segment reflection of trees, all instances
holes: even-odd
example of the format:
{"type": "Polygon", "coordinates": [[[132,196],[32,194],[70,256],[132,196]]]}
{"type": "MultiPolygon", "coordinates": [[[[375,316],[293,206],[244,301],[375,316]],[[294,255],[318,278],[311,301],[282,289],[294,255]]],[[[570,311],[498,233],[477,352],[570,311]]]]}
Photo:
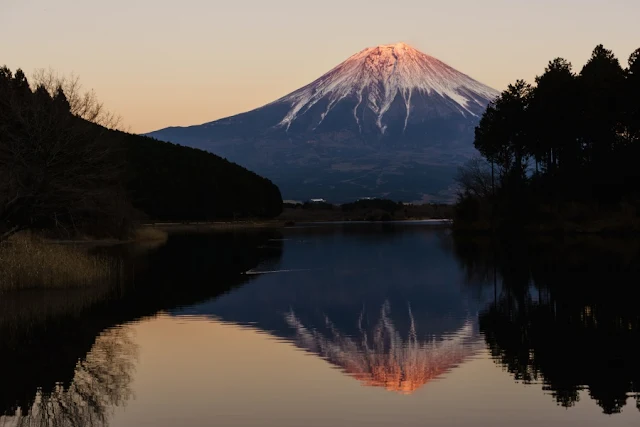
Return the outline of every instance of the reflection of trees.
{"type": "Polygon", "coordinates": [[[130,279],[120,286],[44,292],[34,291],[5,295],[0,300],[0,378],[12,387],[0,387],[0,416],[15,413],[17,408],[31,408],[36,388],[43,387],[39,399],[59,384],[51,395],[59,397],[59,391],[77,390],[70,384],[78,382],[77,360],[91,360],[87,355],[96,345],[96,337],[102,337],[101,332],[142,317],[209,299],[233,287],[246,283],[252,277],[239,274],[267,258],[279,258],[282,252],[282,244],[277,242],[264,249],[260,247],[270,238],[279,237],[278,233],[261,231],[253,233],[222,233],[172,236],[166,246],[142,253],[121,245],[101,249],[122,257],[130,279]]]}
{"type": "Polygon", "coordinates": [[[611,239],[565,239],[564,241],[528,242],[494,245],[487,241],[460,240],[455,251],[469,277],[493,285],[492,271],[497,273],[496,300],[480,316],[480,328],[495,360],[509,371],[517,381],[542,383],[543,390],[548,391],[561,406],[571,407],[578,401],[580,390],[585,390],[608,415],[620,412],[630,396],[635,396],[640,410],[640,348],[640,308],[636,304],[638,294],[640,249],[637,244],[611,239]]]}
{"type": "Polygon", "coordinates": [[[408,314],[411,320],[409,333],[406,338],[399,333],[390,317],[390,306],[386,302],[382,307],[378,322],[368,331],[364,325],[362,312],[358,324],[359,336],[350,336],[343,333],[330,320],[326,318],[326,332],[309,328],[303,324],[293,311],[287,314],[286,319],[288,324],[295,329],[297,345],[324,358],[343,369],[345,373],[370,386],[376,386],[403,393],[411,393],[431,380],[447,372],[471,356],[475,350],[475,340],[477,336],[474,324],[468,320],[455,334],[438,339],[434,337],[422,340],[418,336],[415,323],[410,308],[408,314]]]}
{"type": "Polygon", "coordinates": [[[525,382],[542,381],[545,390],[550,391],[558,403],[566,407],[573,406],[579,399],[579,391],[586,388],[591,396],[603,409],[605,413],[618,413],[626,402],[628,395],[636,393],[640,378],[637,363],[639,353],[635,347],[640,340],[638,319],[629,319],[606,308],[570,305],[554,301],[549,303],[536,303],[514,310],[500,302],[491,306],[480,318],[480,324],[492,353],[498,362],[505,366],[516,378],[525,382]]]}
{"type": "Polygon", "coordinates": [[[98,336],[90,352],[76,366],[73,379],[68,388],[58,383],[50,393],[38,390],[31,408],[19,408],[16,412],[16,416],[0,418],[0,425],[4,425],[20,427],[51,426],[106,426],[114,408],[126,404],[132,393],[130,387],[137,357],[138,351],[132,335],[132,330],[127,327],[117,327],[105,331],[98,336]]]}

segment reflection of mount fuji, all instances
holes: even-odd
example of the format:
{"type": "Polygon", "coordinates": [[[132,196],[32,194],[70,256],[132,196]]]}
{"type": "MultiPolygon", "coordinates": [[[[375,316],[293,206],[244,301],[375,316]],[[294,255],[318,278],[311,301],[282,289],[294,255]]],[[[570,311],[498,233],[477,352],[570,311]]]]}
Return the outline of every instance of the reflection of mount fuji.
{"type": "Polygon", "coordinates": [[[304,325],[292,310],[286,317],[287,322],[295,332],[295,342],[297,346],[320,356],[340,368],[347,374],[359,380],[365,385],[380,387],[406,394],[410,394],[431,380],[447,372],[470,357],[479,346],[477,328],[471,321],[466,321],[463,327],[451,334],[438,338],[434,337],[423,339],[419,337],[411,311],[408,313],[411,320],[411,325],[407,336],[403,336],[396,328],[390,317],[390,305],[386,303],[381,307],[380,320],[371,328],[365,330],[362,314],[358,323],[359,335],[349,336],[344,334],[327,318],[325,328],[327,332],[304,325]]]}
{"type": "Polygon", "coordinates": [[[466,360],[476,349],[478,340],[477,313],[484,303],[468,294],[455,259],[438,246],[440,236],[432,230],[396,230],[392,233],[371,233],[340,229],[335,227],[334,231],[308,237],[313,231],[288,231],[283,242],[282,257],[276,262],[253,269],[254,279],[244,286],[210,301],[187,308],[173,311],[174,315],[203,316],[262,330],[321,357],[364,383],[402,392],[410,392],[466,360]]]}

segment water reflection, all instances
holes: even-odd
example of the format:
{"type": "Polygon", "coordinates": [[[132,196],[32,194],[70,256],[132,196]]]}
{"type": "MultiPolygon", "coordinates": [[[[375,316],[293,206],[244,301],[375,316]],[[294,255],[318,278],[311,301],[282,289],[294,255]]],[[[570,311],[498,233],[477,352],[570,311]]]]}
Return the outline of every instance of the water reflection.
{"type": "Polygon", "coordinates": [[[130,395],[129,384],[134,371],[135,338],[131,336],[126,323],[167,310],[209,299],[252,279],[240,273],[267,259],[280,256],[281,247],[277,244],[265,249],[260,249],[273,235],[270,231],[251,233],[221,233],[213,235],[175,235],[163,246],[141,248],[138,244],[105,249],[123,258],[127,274],[127,281],[115,283],[110,288],[100,287],[54,291],[28,291],[4,295],[0,302],[0,377],[4,381],[0,391],[0,415],[10,415],[2,421],[11,425],[107,425],[109,408],[124,403],[130,395]]]}
{"type": "Polygon", "coordinates": [[[52,391],[38,389],[30,407],[17,407],[14,416],[0,417],[0,425],[13,427],[70,426],[105,426],[115,408],[125,405],[132,395],[131,385],[137,359],[138,349],[129,327],[116,327],[101,333],[96,339],[95,343],[84,359],[79,361],[75,367],[72,381],[68,387],[61,383],[56,383],[52,391]]]}
{"type": "MultiPolygon", "coordinates": [[[[158,417],[176,416],[187,407],[201,408],[201,413],[189,415],[195,424],[208,425],[219,419],[211,411],[214,388],[221,419],[228,421],[249,406],[288,425],[300,425],[306,413],[327,414],[336,406],[334,421],[344,416],[344,425],[368,425],[384,416],[387,424],[420,425],[427,421],[455,424],[450,414],[458,411],[467,423],[488,425],[504,416],[515,425],[524,420],[545,421],[555,402],[571,411],[554,411],[555,421],[579,422],[595,414],[590,409],[621,416],[596,418],[592,426],[604,420],[622,423],[630,421],[628,410],[640,405],[640,308],[636,305],[640,294],[640,243],[610,239],[579,239],[493,242],[489,239],[454,238],[444,231],[416,226],[373,225],[296,228],[271,232],[175,235],[163,247],[118,247],[131,279],[122,286],[63,293],[22,293],[0,300],[0,379],[0,426],[135,425],[152,417],[147,406],[135,407],[134,393],[144,394],[158,417]],[[302,407],[295,418],[287,418],[294,399],[302,407]],[[139,344],[152,357],[137,359],[139,344]],[[127,406],[129,425],[122,418],[121,406],[127,406]],[[143,340],[132,334],[133,330],[147,334],[143,340]],[[171,387],[181,388],[181,396],[171,393],[171,387]],[[527,388],[514,383],[533,384],[527,388]]],[[[248,416],[236,425],[263,424],[248,416]]]]}
{"type": "Polygon", "coordinates": [[[324,359],[364,385],[378,387],[408,395],[434,379],[439,378],[468,359],[483,345],[478,331],[477,313],[490,299],[466,285],[454,258],[438,244],[445,237],[433,229],[399,225],[339,226],[289,229],[283,243],[283,257],[261,264],[249,272],[255,279],[246,285],[216,299],[172,312],[176,316],[206,316],[268,332],[324,359]]]}
{"type": "Polygon", "coordinates": [[[296,345],[325,359],[339,367],[348,375],[368,386],[380,387],[405,394],[410,394],[431,380],[439,377],[467,359],[479,348],[477,327],[470,319],[458,330],[443,337],[422,338],[419,334],[410,307],[407,314],[410,320],[410,328],[407,335],[403,336],[390,317],[390,306],[387,301],[381,308],[378,322],[368,329],[364,322],[364,313],[360,314],[358,322],[359,336],[348,336],[327,317],[324,330],[305,326],[292,310],[285,318],[290,327],[295,330],[295,341],[296,345]]]}
{"type": "Polygon", "coordinates": [[[640,409],[640,309],[637,305],[640,279],[638,260],[640,252],[637,242],[613,239],[582,238],[560,241],[554,240],[495,244],[488,240],[460,240],[456,242],[457,253],[469,278],[483,279],[488,286],[494,286],[492,277],[495,273],[496,299],[480,315],[480,328],[496,362],[506,368],[516,380],[526,383],[541,383],[544,391],[550,393],[559,405],[572,408],[580,399],[580,391],[584,389],[606,414],[620,413],[629,399],[636,399],[635,405],[640,409]]]}

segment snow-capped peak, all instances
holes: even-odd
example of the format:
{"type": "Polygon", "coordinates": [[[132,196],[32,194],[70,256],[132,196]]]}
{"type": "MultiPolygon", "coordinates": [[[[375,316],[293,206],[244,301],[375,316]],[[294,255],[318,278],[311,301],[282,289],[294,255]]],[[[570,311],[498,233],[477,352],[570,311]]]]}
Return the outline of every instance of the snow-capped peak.
{"type": "Polygon", "coordinates": [[[316,128],[339,102],[348,99],[354,102],[353,117],[360,128],[363,115],[358,113],[367,108],[375,114],[377,127],[383,134],[387,127],[384,123],[384,117],[395,99],[399,96],[406,107],[405,130],[410,117],[416,95],[425,95],[440,100],[447,109],[459,114],[477,116],[483,111],[489,101],[498,95],[497,91],[476,81],[435,58],[425,54],[404,43],[398,43],[367,48],[355,54],[312,83],[280,99],[275,103],[289,103],[291,108],[278,125],[288,130],[293,122],[321,100],[326,100],[326,109],[321,115],[316,128]]]}

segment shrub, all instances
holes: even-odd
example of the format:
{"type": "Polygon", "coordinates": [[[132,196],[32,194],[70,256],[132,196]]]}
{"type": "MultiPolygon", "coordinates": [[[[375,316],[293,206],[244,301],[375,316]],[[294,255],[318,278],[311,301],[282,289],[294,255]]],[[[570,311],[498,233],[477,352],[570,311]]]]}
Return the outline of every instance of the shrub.
{"type": "Polygon", "coordinates": [[[152,227],[141,227],[136,230],[134,235],[134,239],[139,242],[153,241],[164,242],[167,240],[168,236],[167,232],[158,228],[152,227]]]}

